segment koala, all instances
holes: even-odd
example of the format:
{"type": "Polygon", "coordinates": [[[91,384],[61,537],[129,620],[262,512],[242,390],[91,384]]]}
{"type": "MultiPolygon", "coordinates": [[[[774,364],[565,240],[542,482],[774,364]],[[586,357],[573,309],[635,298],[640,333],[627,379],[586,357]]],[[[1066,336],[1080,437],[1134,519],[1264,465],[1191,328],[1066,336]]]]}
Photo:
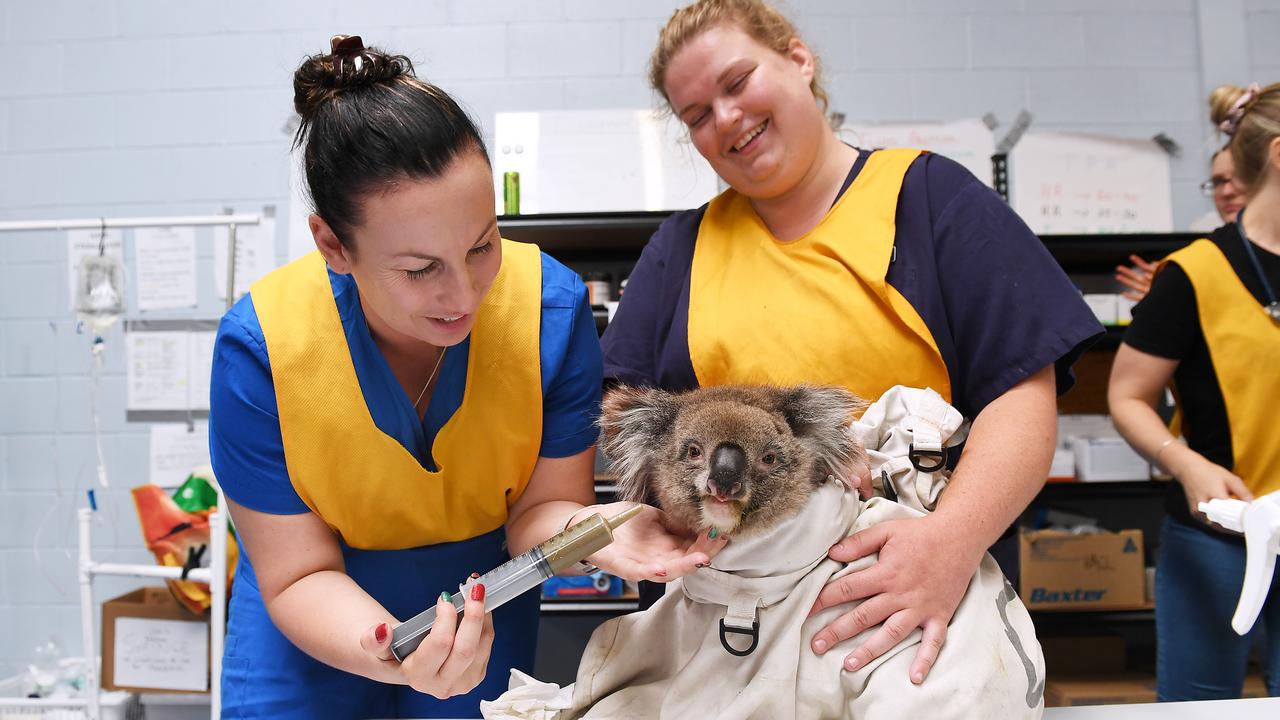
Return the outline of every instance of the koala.
{"type": "Polygon", "coordinates": [[[621,499],[656,505],[681,529],[694,534],[711,528],[740,537],[759,533],[796,514],[804,506],[814,488],[833,477],[852,487],[858,468],[867,466],[866,452],[849,432],[849,424],[868,404],[840,387],[717,386],[676,393],[647,388],[620,386],[608,392],[603,402],[601,448],[619,477],[621,499]]]}

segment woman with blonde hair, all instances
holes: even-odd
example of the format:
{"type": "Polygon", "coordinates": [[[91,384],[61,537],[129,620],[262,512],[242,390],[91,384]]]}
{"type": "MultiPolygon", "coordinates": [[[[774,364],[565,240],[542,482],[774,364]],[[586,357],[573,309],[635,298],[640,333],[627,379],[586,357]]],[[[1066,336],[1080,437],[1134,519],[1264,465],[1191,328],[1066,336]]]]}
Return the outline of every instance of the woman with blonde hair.
{"type": "Polygon", "coordinates": [[[889,522],[847,538],[829,550],[831,559],[847,562],[878,553],[877,562],[825,587],[813,610],[860,601],[807,641],[818,654],[842,649],[847,670],[862,668],[898,645],[919,644],[909,671],[912,682],[923,683],[943,647],[950,621],[983,555],[1034,497],[1046,477],[1055,442],[1057,393],[1071,387],[1070,364],[1102,329],[1040,241],[995,193],[952,160],[913,149],[871,150],[844,145],[827,124],[819,60],[787,18],[759,0],[702,0],[677,11],[663,30],[651,62],[650,81],[689,132],[692,143],[731,188],[699,209],[674,214],[654,234],[629,280],[626,294],[604,338],[605,379],[671,389],[738,383],[839,385],[871,401],[894,385],[931,387],[974,422],[962,456],[946,448],[919,462],[956,465],[936,513],[917,519],[889,522]],[[855,646],[836,646],[865,631],[855,646]]]}
{"type": "Polygon", "coordinates": [[[1275,370],[1280,347],[1280,185],[1280,85],[1222,86],[1210,98],[1212,122],[1228,136],[1235,180],[1245,190],[1245,206],[1229,224],[1169,256],[1161,264],[1146,298],[1134,308],[1133,321],[1115,358],[1108,395],[1115,426],[1137,451],[1173,476],[1166,502],[1168,515],[1161,530],[1156,580],[1157,656],[1157,691],[1160,701],[1239,697],[1253,634],[1267,633],[1268,692],[1280,696],[1280,593],[1273,587],[1251,636],[1237,637],[1230,625],[1244,571],[1245,551],[1242,539],[1208,523],[1198,504],[1214,498],[1251,498],[1280,489],[1280,443],[1273,424],[1275,398],[1280,397],[1280,373],[1275,370]],[[1174,387],[1183,416],[1183,439],[1173,436],[1153,408],[1169,383],[1174,387]]]}

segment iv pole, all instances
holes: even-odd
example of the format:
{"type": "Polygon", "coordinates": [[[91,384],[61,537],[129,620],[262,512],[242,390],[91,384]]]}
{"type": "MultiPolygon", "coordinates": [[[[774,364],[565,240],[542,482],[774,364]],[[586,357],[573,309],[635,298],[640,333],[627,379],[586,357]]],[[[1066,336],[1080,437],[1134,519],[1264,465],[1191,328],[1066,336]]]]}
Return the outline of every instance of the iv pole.
{"type": "MultiPolygon", "coordinates": [[[[97,644],[93,620],[95,610],[92,589],[92,578],[97,575],[180,578],[182,569],[148,565],[113,564],[96,562],[91,557],[90,518],[92,510],[82,508],[79,512],[79,555],[78,566],[82,628],[82,641],[86,658],[86,714],[90,720],[100,720],[101,715],[97,644]]],[[[261,216],[255,214],[119,218],[114,219],[100,218],[0,222],[0,232],[191,226],[227,226],[229,230],[227,308],[234,304],[236,239],[237,225],[258,225],[261,216]]],[[[210,673],[211,717],[215,720],[220,716],[220,681],[226,621],[226,517],[220,488],[216,488],[219,497],[218,510],[209,515],[212,557],[209,569],[196,569],[189,572],[186,578],[209,582],[211,595],[210,644],[210,673]]]]}

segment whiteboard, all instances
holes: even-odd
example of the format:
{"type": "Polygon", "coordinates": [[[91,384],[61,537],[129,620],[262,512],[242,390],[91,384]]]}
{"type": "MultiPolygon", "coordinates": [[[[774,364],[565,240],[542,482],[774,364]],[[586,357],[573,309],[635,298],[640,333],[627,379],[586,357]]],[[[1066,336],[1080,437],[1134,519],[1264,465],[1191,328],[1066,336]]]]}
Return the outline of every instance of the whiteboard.
{"type": "Polygon", "coordinates": [[[924,149],[947,157],[961,164],[989,187],[993,187],[993,174],[991,160],[995,146],[994,136],[990,129],[978,118],[951,122],[923,123],[845,124],[837,133],[842,140],[860,148],[886,148],[903,147],[924,149]]]}
{"type": "Polygon", "coordinates": [[[520,214],[685,209],[699,206],[719,192],[716,174],[687,139],[682,125],[675,119],[650,109],[638,110],[588,110],[495,114],[494,175],[497,213],[503,213],[503,176],[506,171],[519,172],[520,214]]]}
{"type": "Polygon", "coordinates": [[[1167,153],[1153,141],[1060,133],[1043,132],[1025,134],[1010,154],[1010,200],[1015,210],[1037,234],[1170,232],[1173,228],[1171,195],[1170,162],[1167,153]]]}

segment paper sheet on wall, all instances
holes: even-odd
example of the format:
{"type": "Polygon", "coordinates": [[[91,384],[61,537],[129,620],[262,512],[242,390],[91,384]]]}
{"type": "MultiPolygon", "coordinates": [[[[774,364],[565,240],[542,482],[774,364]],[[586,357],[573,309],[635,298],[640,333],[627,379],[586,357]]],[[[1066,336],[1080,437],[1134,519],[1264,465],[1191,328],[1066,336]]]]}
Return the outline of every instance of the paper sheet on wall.
{"type": "Polygon", "coordinates": [[[216,336],[216,332],[190,332],[188,342],[188,376],[189,408],[195,410],[208,410],[210,406],[210,391],[212,356],[214,343],[216,336]]]}
{"type": "Polygon", "coordinates": [[[306,196],[305,183],[305,175],[302,168],[302,147],[296,147],[291,154],[290,163],[290,199],[287,218],[287,261],[295,260],[316,248],[308,223],[312,208],[306,196]]]}
{"type": "Polygon", "coordinates": [[[1037,234],[1171,232],[1173,228],[1169,156],[1154,141],[1044,132],[1025,134],[1010,154],[1010,199],[1013,207],[1037,234]]]}
{"type": "Polygon", "coordinates": [[[208,690],[208,624],[203,622],[126,617],[115,618],[115,629],[113,655],[113,680],[116,685],[127,687],[160,687],[169,689],[199,691],[208,690]]]}
{"type": "Polygon", "coordinates": [[[175,331],[126,333],[127,396],[126,405],[128,410],[164,410],[187,409],[189,401],[189,332],[175,331]]]}
{"type": "Polygon", "coordinates": [[[718,193],[717,175],[687,140],[681,123],[650,110],[595,110],[495,114],[494,173],[497,212],[503,212],[503,176],[506,171],[520,172],[520,214],[684,209],[698,206],[718,193]]]}
{"type": "MultiPolygon", "coordinates": [[[[81,259],[88,255],[97,255],[104,232],[98,229],[78,229],[67,231],[68,252],[67,250],[68,289],[69,307],[74,308],[76,303],[77,271],[81,259]]],[[[105,230],[105,254],[114,256],[123,262],[123,231],[117,228],[105,230]]]]}
{"type": "Polygon", "coordinates": [[[989,187],[993,186],[993,173],[991,159],[995,149],[995,140],[991,131],[979,118],[942,123],[846,124],[840,128],[839,135],[842,140],[861,148],[884,148],[905,147],[925,149],[945,156],[961,164],[989,187]]]}
{"type": "Polygon", "coordinates": [[[209,393],[214,332],[164,331],[126,332],[127,410],[209,410],[209,393]]]}
{"type": "Polygon", "coordinates": [[[168,488],[180,485],[193,469],[208,464],[210,460],[207,424],[199,421],[191,429],[186,423],[157,423],[150,426],[150,466],[149,481],[153,484],[168,488]]]}
{"type": "Polygon", "coordinates": [[[196,277],[196,250],[195,229],[191,227],[166,228],[137,228],[134,232],[134,252],[136,271],[137,306],[140,311],[192,307],[197,304],[196,277]]]}
{"type": "MultiPolygon", "coordinates": [[[[235,295],[238,299],[248,292],[250,285],[276,267],[275,238],[276,219],[263,217],[257,225],[237,226],[235,285],[235,295]]],[[[227,277],[227,260],[229,227],[214,227],[214,281],[218,299],[226,299],[227,277]]]]}

